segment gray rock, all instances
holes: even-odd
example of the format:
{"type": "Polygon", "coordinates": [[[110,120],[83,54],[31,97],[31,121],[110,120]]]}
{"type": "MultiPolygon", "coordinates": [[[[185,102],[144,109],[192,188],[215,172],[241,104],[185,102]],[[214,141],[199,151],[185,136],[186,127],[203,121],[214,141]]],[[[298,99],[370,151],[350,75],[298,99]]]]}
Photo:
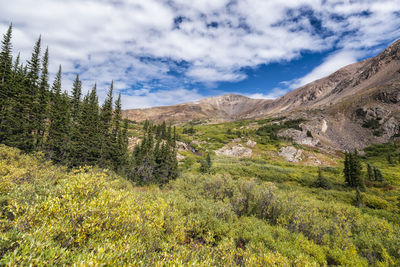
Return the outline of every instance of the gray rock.
{"type": "Polygon", "coordinates": [[[400,124],[394,117],[390,117],[382,126],[381,129],[382,133],[382,137],[387,138],[389,138],[393,136],[394,135],[399,133],[399,124],[400,124]]]}
{"type": "Polygon", "coordinates": [[[252,148],[256,146],[257,142],[253,141],[249,139],[246,143],[246,146],[251,147],[252,147],[252,148]]]}
{"type": "Polygon", "coordinates": [[[244,147],[240,144],[236,144],[238,145],[232,146],[227,145],[218,150],[215,151],[216,155],[221,155],[237,157],[250,157],[252,154],[252,150],[248,148],[244,147]]]}
{"type": "Polygon", "coordinates": [[[312,137],[308,137],[306,132],[305,131],[301,131],[294,129],[287,129],[278,133],[278,137],[279,136],[287,138],[291,138],[295,143],[304,145],[315,146],[319,144],[320,143],[318,139],[312,137]]]}
{"type": "Polygon", "coordinates": [[[292,146],[288,146],[286,147],[282,147],[278,153],[279,156],[283,157],[286,161],[294,163],[298,162],[302,160],[301,156],[303,151],[302,149],[296,149],[296,148],[292,146]]]}
{"type": "Polygon", "coordinates": [[[197,152],[196,151],[192,146],[183,142],[179,141],[178,142],[177,140],[176,145],[178,149],[178,150],[185,151],[191,151],[193,153],[197,152]]]}

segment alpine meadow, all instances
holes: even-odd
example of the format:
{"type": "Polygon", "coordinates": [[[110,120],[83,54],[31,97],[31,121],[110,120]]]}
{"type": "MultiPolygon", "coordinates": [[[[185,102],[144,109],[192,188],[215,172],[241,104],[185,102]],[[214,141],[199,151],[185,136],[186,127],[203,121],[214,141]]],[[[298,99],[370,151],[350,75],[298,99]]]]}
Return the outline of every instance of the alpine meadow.
{"type": "MultiPolygon", "coordinates": [[[[136,20],[111,18],[117,11],[121,13],[126,1],[111,3],[71,3],[99,9],[88,13],[88,22],[93,14],[111,13],[107,26],[99,23],[100,31],[116,30],[115,36],[106,36],[116,44],[108,51],[109,44],[96,39],[96,47],[78,60],[73,57],[88,48],[71,35],[72,23],[52,36],[45,31],[30,46],[30,57],[23,55],[31,32],[11,3],[0,14],[15,14],[15,23],[8,22],[2,37],[0,60],[0,266],[400,266],[400,38],[400,11],[390,12],[392,20],[372,36],[356,20],[382,25],[389,17],[379,20],[387,10],[369,3],[355,6],[336,3],[331,9],[307,0],[301,5],[277,3],[276,16],[288,18],[274,21],[273,12],[257,1],[193,1],[193,8],[177,1],[150,1],[139,8],[136,20]],[[251,21],[264,23],[257,11],[257,5],[265,14],[269,32],[258,31],[251,21]],[[134,41],[123,39],[130,22],[140,28],[134,41]],[[147,5],[160,13],[148,22],[147,5]],[[46,46],[58,39],[72,48],[46,46]],[[213,45],[207,46],[206,38],[214,35],[228,39],[213,39],[213,45]],[[136,48],[123,54],[119,54],[126,45],[136,48]],[[339,32],[328,27],[344,27],[355,26],[339,32]],[[169,26],[162,23],[169,15],[171,22],[169,26]],[[260,93],[254,87],[271,88],[260,93]],[[366,39],[362,46],[358,34],[366,39]],[[253,11],[245,16],[246,7],[253,11]],[[259,48],[261,40],[269,40],[259,48]]],[[[77,15],[76,26],[86,21],[77,15]]],[[[94,26],[87,32],[99,30],[94,26]]]]}

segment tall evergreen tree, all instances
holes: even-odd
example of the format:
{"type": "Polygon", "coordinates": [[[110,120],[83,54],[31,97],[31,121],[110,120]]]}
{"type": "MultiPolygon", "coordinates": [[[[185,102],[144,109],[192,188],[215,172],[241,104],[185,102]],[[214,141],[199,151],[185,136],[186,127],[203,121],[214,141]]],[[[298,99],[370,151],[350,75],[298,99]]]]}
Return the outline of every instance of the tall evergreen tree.
{"type": "Polygon", "coordinates": [[[2,45],[0,55],[0,101],[4,100],[7,96],[7,92],[4,87],[4,86],[9,79],[10,79],[12,71],[12,46],[11,42],[12,34],[12,24],[10,24],[6,34],[3,35],[2,45]]]}
{"type": "Polygon", "coordinates": [[[112,151],[114,147],[113,144],[114,144],[113,140],[112,131],[113,109],[113,82],[111,82],[110,88],[107,96],[101,109],[100,118],[100,122],[101,144],[101,153],[100,166],[107,166],[111,165],[112,159],[112,151]]]}
{"type": "Polygon", "coordinates": [[[10,132],[8,119],[10,115],[9,101],[13,94],[13,87],[11,83],[12,75],[12,46],[11,42],[12,34],[12,25],[10,25],[6,33],[3,37],[1,50],[0,55],[0,142],[4,142],[7,137],[9,130],[10,132]]]}
{"type": "Polygon", "coordinates": [[[371,182],[374,178],[374,173],[372,168],[370,164],[368,162],[367,167],[367,172],[368,178],[371,182]]]}
{"type": "Polygon", "coordinates": [[[345,155],[345,159],[343,172],[345,177],[345,181],[347,185],[354,188],[358,188],[361,190],[365,190],[365,186],[364,181],[362,177],[362,167],[357,150],[355,150],[354,153],[346,153],[345,155]]]}
{"type": "Polygon", "coordinates": [[[69,99],[67,94],[61,94],[61,81],[62,77],[61,66],[60,66],[52,87],[52,91],[54,92],[53,98],[50,109],[50,123],[46,143],[46,147],[47,153],[52,160],[59,163],[63,162],[67,159],[69,150],[69,145],[70,113],[69,99]]]}
{"type": "Polygon", "coordinates": [[[36,141],[36,147],[41,148],[43,144],[43,140],[46,128],[46,119],[48,116],[48,112],[47,108],[49,103],[49,85],[48,81],[49,77],[48,70],[48,65],[49,55],[48,48],[46,48],[45,53],[43,57],[42,64],[42,69],[39,84],[38,99],[38,103],[36,115],[36,131],[37,135],[35,139],[36,141]]]}
{"type": "Polygon", "coordinates": [[[73,160],[73,165],[82,165],[87,164],[92,165],[96,164],[99,160],[100,156],[101,144],[100,145],[101,139],[99,131],[99,113],[97,92],[97,88],[96,83],[90,92],[84,98],[81,106],[81,110],[78,121],[77,127],[79,134],[76,139],[74,147],[75,156],[73,160]]]}
{"type": "Polygon", "coordinates": [[[79,110],[81,101],[82,87],[82,83],[79,78],[79,74],[77,74],[73,84],[72,91],[71,110],[71,117],[73,121],[76,121],[78,118],[79,114],[79,110]]]}

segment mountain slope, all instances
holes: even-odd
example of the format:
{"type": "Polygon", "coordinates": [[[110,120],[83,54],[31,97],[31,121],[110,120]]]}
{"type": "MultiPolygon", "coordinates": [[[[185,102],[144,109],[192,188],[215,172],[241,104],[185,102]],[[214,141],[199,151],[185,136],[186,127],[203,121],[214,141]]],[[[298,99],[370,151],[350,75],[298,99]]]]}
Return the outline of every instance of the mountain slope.
{"type": "Polygon", "coordinates": [[[219,122],[243,119],[253,119],[274,116],[281,116],[304,119],[308,122],[303,124],[303,128],[313,132],[323,145],[339,149],[362,148],[369,144],[377,142],[385,142],[399,134],[400,108],[400,38],[376,57],[346,66],[328,76],[305,85],[275,100],[252,99],[238,95],[227,95],[211,98],[207,98],[197,102],[164,107],[130,110],[124,111],[124,116],[132,120],[140,121],[145,120],[183,122],[193,120],[204,120],[208,122],[219,122]]]}
{"type": "Polygon", "coordinates": [[[271,103],[273,100],[253,99],[240,95],[228,94],[223,96],[206,98],[197,102],[186,103],[177,105],[140,109],[126,110],[123,112],[124,116],[131,120],[139,121],[148,120],[152,120],[156,122],[164,121],[183,122],[193,120],[205,120],[217,122],[237,120],[245,117],[249,114],[253,113],[255,108],[264,104],[271,103]]]}

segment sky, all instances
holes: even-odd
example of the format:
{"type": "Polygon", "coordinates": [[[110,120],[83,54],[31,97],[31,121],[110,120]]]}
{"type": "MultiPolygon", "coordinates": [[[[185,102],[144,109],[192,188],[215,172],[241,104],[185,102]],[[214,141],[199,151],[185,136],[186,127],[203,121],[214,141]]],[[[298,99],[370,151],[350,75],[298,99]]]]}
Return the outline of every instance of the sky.
{"type": "Polygon", "coordinates": [[[49,46],[50,62],[49,69],[53,77],[61,63],[63,71],[63,89],[69,91],[76,74],[80,74],[85,91],[89,90],[97,83],[99,98],[103,101],[111,81],[114,80],[115,94],[121,93],[123,109],[169,105],[198,100],[205,97],[234,93],[254,98],[274,99],[292,90],[329,74],[344,66],[376,55],[400,36],[400,0],[331,0],[115,0],[0,0],[0,31],[3,35],[11,22],[13,26],[13,50],[15,56],[19,51],[23,59],[29,59],[35,42],[40,34],[43,46],[49,46]]]}

